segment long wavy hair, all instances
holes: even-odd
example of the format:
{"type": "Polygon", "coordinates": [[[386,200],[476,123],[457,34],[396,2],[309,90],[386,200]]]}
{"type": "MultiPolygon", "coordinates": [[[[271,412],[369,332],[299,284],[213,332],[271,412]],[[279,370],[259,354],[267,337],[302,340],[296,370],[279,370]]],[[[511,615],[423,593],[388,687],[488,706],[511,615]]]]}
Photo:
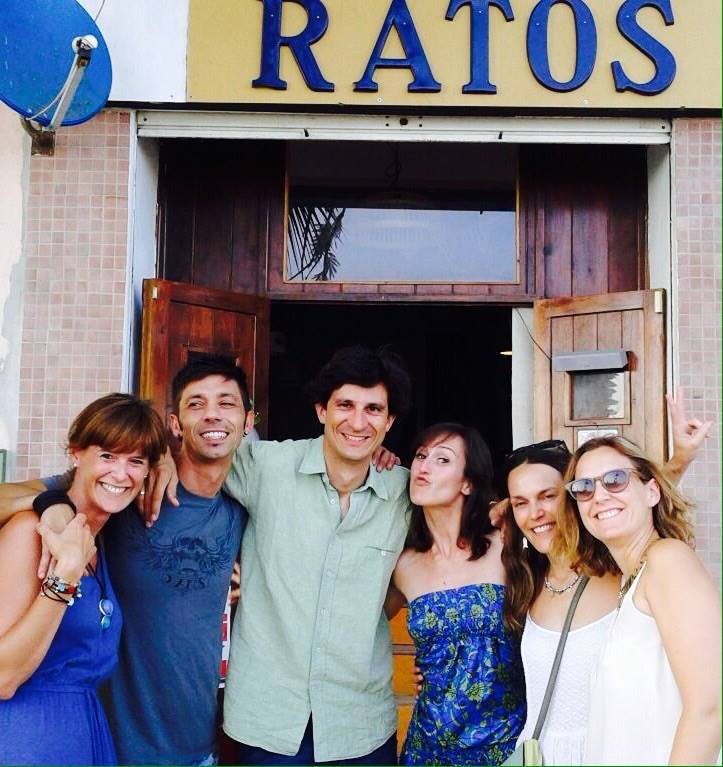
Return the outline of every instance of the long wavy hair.
{"type": "MultiPolygon", "coordinates": [[[[693,546],[693,528],[690,518],[691,504],[670,481],[657,463],[648,457],[633,443],[619,436],[609,436],[591,439],[580,446],[572,457],[565,476],[565,483],[574,479],[577,466],[582,455],[602,447],[608,447],[627,457],[633,465],[641,481],[645,483],[652,479],[659,485],[660,499],[652,510],[654,528],[661,538],[674,538],[693,546]]],[[[573,567],[592,575],[600,574],[594,568],[595,564],[605,560],[612,561],[614,566],[613,572],[619,572],[607,548],[586,529],[581,520],[576,501],[566,492],[565,501],[558,518],[558,535],[554,544],[554,553],[570,558],[573,567]]]]}
{"type": "MultiPolygon", "coordinates": [[[[464,499],[460,531],[457,543],[459,548],[470,547],[469,560],[476,560],[483,556],[490,546],[489,536],[494,532],[489,515],[489,507],[495,496],[492,488],[493,466],[489,448],[476,429],[456,423],[440,423],[429,427],[418,434],[413,444],[413,455],[422,447],[434,444],[450,436],[459,436],[465,445],[465,466],[464,475],[471,486],[471,493],[464,499]]],[[[406,546],[418,552],[428,551],[434,543],[421,507],[413,506],[406,546]]]]}

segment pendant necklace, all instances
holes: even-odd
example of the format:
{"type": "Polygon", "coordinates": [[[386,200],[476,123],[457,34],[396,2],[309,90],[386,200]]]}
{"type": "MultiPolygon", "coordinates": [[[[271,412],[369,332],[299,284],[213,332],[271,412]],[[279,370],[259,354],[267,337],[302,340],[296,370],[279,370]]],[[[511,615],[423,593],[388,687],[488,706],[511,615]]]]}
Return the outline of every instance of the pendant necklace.
{"type": "Polygon", "coordinates": [[[569,583],[563,586],[559,587],[551,583],[547,575],[544,578],[544,586],[546,590],[553,594],[560,595],[570,590],[577,584],[581,577],[581,573],[576,573],[569,583]]]}

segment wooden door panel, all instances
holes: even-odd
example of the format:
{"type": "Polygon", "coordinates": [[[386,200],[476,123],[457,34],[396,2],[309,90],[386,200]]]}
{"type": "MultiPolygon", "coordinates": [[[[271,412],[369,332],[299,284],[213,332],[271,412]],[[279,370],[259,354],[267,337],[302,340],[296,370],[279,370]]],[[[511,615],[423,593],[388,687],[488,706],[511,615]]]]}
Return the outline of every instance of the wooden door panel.
{"type": "Polygon", "coordinates": [[[400,752],[408,729],[414,706],[414,701],[409,702],[398,705],[398,727],[397,731],[398,745],[398,752],[400,752]]]}
{"type": "Polygon", "coordinates": [[[657,460],[664,460],[667,454],[666,425],[664,401],[665,383],[665,348],[664,291],[633,291],[631,292],[546,300],[535,302],[534,321],[535,340],[540,344],[535,350],[535,441],[553,438],[564,439],[573,450],[577,447],[581,431],[610,428],[635,443],[657,460]],[[575,420],[571,413],[572,376],[569,372],[552,370],[551,357],[561,352],[605,351],[620,349],[626,350],[628,362],[624,372],[624,412],[621,417],[575,420]]]}
{"type": "Polygon", "coordinates": [[[407,630],[407,608],[403,608],[390,622],[391,635],[393,645],[413,645],[413,641],[407,630]]]}
{"type": "Polygon", "coordinates": [[[250,392],[257,409],[264,417],[258,431],[265,435],[265,424],[268,414],[269,304],[268,299],[162,280],[145,280],[144,285],[143,341],[141,368],[141,396],[151,399],[159,412],[166,418],[170,407],[170,384],[175,373],[196,355],[217,354],[233,358],[247,373],[250,392]]]}
{"type": "Polygon", "coordinates": [[[397,733],[399,750],[401,749],[406,733],[416,697],[416,684],[413,674],[415,659],[414,643],[407,630],[407,608],[403,608],[390,622],[390,626],[393,649],[393,688],[396,699],[398,714],[398,728],[397,733]]]}
{"type": "Polygon", "coordinates": [[[397,698],[414,698],[416,695],[416,683],[413,671],[415,663],[415,654],[395,654],[393,660],[393,666],[394,670],[393,679],[393,689],[397,698]]]}

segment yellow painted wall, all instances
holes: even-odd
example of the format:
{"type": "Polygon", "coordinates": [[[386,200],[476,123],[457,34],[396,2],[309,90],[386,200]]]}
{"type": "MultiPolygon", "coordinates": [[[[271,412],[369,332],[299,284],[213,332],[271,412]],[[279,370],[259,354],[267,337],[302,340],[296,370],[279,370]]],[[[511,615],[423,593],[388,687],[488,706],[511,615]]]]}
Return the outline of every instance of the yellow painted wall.
{"type": "MultiPolygon", "coordinates": [[[[190,102],[428,107],[432,106],[554,108],[721,108],[721,0],[671,0],[676,24],[667,27],[657,9],[643,8],[638,15],[640,25],[674,54],[678,72],[671,86],[661,94],[650,96],[615,92],[610,63],[618,59],[631,79],[645,82],[653,75],[653,64],[618,32],[616,21],[620,0],[586,0],[596,22],[598,41],[596,64],[592,76],[581,88],[569,93],[552,93],[536,81],[528,65],[526,51],[527,22],[537,0],[510,0],[515,20],[507,23],[498,8],[490,8],[490,81],[497,86],[498,94],[462,94],[461,88],[470,79],[469,7],[461,8],[452,22],[444,20],[449,0],[408,0],[408,5],[436,80],[442,84],[442,92],[431,94],[407,93],[410,70],[377,69],[375,79],[379,86],[378,93],[355,93],[352,84],[362,77],[391,0],[324,0],[330,18],[327,33],[311,47],[324,77],[336,85],[334,93],[313,92],[307,88],[290,51],[282,47],[280,76],[288,82],[287,91],[251,87],[251,81],[259,75],[263,3],[259,0],[190,0],[187,60],[187,95],[190,102]]],[[[551,71],[558,80],[569,80],[574,67],[575,39],[571,10],[561,3],[551,8],[549,46],[551,71]]],[[[285,2],[283,8],[282,34],[294,35],[306,26],[306,11],[295,2],[285,2]]],[[[403,52],[393,29],[384,56],[401,56],[403,52]]]]}

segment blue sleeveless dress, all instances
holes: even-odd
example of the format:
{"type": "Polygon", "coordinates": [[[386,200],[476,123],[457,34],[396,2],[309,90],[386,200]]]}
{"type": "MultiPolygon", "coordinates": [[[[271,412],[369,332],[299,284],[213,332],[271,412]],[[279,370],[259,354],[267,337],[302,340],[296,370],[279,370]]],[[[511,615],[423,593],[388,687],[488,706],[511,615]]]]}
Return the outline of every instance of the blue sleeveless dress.
{"type": "Polygon", "coordinates": [[[111,585],[104,558],[98,555],[97,577],[105,586],[105,596],[113,602],[114,608],[110,625],[106,630],[101,627],[99,605],[101,589],[94,577],[85,575],[81,580],[82,598],[66,609],[59,628],[45,657],[34,673],[9,700],[0,700],[0,765],[116,765],[116,755],[106,717],[96,692],[96,687],[109,676],[117,662],[122,620],[120,610],[111,585]]]}
{"type": "Polygon", "coordinates": [[[425,594],[409,602],[408,628],[416,646],[416,660],[424,679],[423,688],[417,699],[400,759],[401,764],[498,765],[512,753],[526,717],[525,691],[519,641],[504,630],[502,619],[504,585],[484,583],[425,594]]]}

